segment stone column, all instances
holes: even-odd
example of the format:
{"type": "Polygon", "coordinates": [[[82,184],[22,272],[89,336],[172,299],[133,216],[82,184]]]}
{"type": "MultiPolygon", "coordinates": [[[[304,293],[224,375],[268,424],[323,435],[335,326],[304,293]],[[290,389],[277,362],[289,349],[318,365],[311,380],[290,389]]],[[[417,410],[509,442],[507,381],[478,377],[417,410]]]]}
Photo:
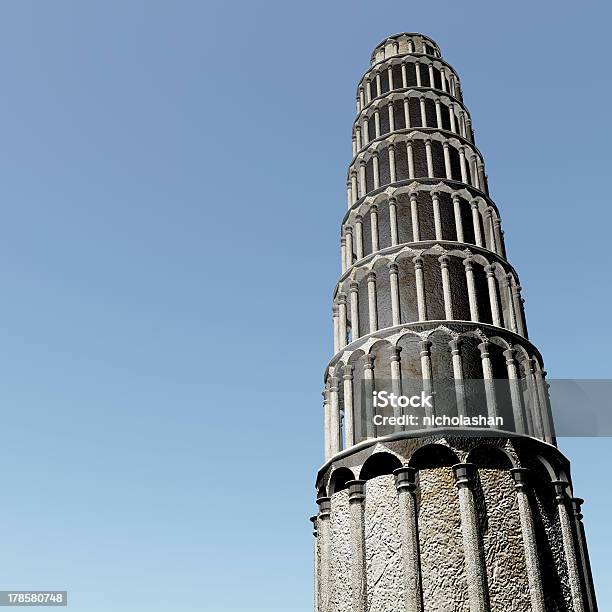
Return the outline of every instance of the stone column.
{"type": "Polygon", "coordinates": [[[364,117],[363,124],[363,131],[364,145],[366,145],[370,142],[369,127],[369,119],[367,115],[364,117]]]}
{"type": "Polygon", "coordinates": [[[340,429],[340,411],[338,391],[338,379],[335,377],[330,377],[330,384],[329,394],[330,402],[330,439],[332,456],[336,454],[341,450],[340,429]]]}
{"type": "Polygon", "coordinates": [[[567,505],[568,501],[567,489],[568,483],[564,481],[558,480],[552,483],[555,490],[555,497],[561,529],[565,560],[567,565],[569,584],[572,598],[573,612],[587,612],[585,607],[582,587],[580,579],[580,572],[578,558],[574,542],[574,536],[572,522],[567,505]]]}
{"type": "Polygon", "coordinates": [[[515,468],[510,470],[514,479],[518,505],[525,559],[529,588],[529,592],[532,612],[546,612],[545,602],[536,541],[536,534],[530,502],[527,491],[528,470],[524,468],[515,468]]]}
{"type": "Polygon", "coordinates": [[[420,106],[421,126],[424,127],[428,127],[427,124],[426,113],[425,98],[426,97],[422,96],[419,98],[420,106]]]}
{"type": "Polygon", "coordinates": [[[399,269],[397,264],[393,262],[389,264],[390,286],[391,297],[392,325],[395,326],[400,325],[401,321],[400,297],[399,288],[399,282],[398,275],[399,269]]]}
{"type": "Polygon", "coordinates": [[[452,167],[450,157],[450,145],[446,140],[443,144],[443,148],[445,168],[445,175],[448,180],[453,180],[452,171],[452,167]]]}
{"type": "Polygon", "coordinates": [[[377,107],[374,111],[375,129],[375,138],[379,138],[381,136],[380,121],[380,113],[378,108],[377,107]]]}
{"type": "Polygon", "coordinates": [[[349,364],[344,366],[343,384],[344,400],[345,448],[355,445],[355,423],[354,414],[353,391],[353,373],[354,367],[349,364]]]}
{"type": "Polygon", "coordinates": [[[340,240],[341,262],[341,269],[343,275],[346,272],[347,268],[346,243],[346,239],[343,235],[340,240]]]}
{"type": "Polygon", "coordinates": [[[379,250],[378,222],[378,208],[376,205],[372,205],[370,209],[371,233],[371,239],[372,251],[373,253],[379,250]]]}
{"type": "Polygon", "coordinates": [[[380,72],[378,72],[376,73],[377,93],[377,97],[381,95],[382,90],[381,83],[381,77],[380,72]]]}
{"type": "Polygon", "coordinates": [[[440,262],[444,301],[445,317],[448,320],[454,320],[450,277],[448,267],[449,261],[449,256],[443,255],[437,260],[440,262]]]}
{"type": "MultiPolygon", "coordinates": [[[[401,347],[393,347],[390,359],[390,364],[392,388],[392,392],[398,396],[402,395],[402,385],[401,376],[400,359],[401,347]]],[[[394,416],[397,418],[401,416],[402,410],[397,403],[393,408],[394,416]]],[[[393,431],[398,432],[402,431],[402,426],[396,424],[393,431]]]]}
{"type": "Polygon", "coordinates": [[[329,497],[321,497],[316,500],[319,508],[317,527],[319,552],[318,608],[320,612],[328,612],[330,609],[331,582],[330,577],[330,559],[331,537],[329,520],[331,512],[331,503],[329,497]]]}
{"type": "Polygon", "coordinates": [[[339,309],[337,304],[334,304],[332,308],[333,323],[334,345],[334,354],[338,353],[340,349],[339,323],[339,309]]]}
{"type": "Polygon", "coordinates": [[[345,228],[346,254],[346,261],[347,269],[353,265],[353,229],[350,225],[345,228]]]}
{"type": "Polygon", "coordinates": [[[588,551],[584,525],[582,521],[583,516],[581,512],[581,507],[584,502],[582,498],[572,498],[571,501],[574,515],[578,546],[582,569],[582,573],[586,587],[586,598],[589,612],[597,612],[598,608],[594,588],[592,573],[588,551]]]}
{"type": "Polygon", "coordinates": [[[474,153],[471,157],[470,164],[471,184],[478,189],[480,189],[480,185],[479,178],[477,171],[477,165],[476,156],[474,153]]]}
{"type": "Polygon", "coordinates": [[[488,193],[486,175],[483,162],[478,160],[477,165],[477,172],[480,188],[484,193],[488,193]]]}
{"type": "Polygon", "coordinates": [[[318,516],[317,515],[310,517],[310,521],[313,525],[314,547],[314,608],[315,612],[321,612],[319,605],[319,595],[320,573],[319,551],[317,526],[318,516]]]}
{"type": "Polygon", "coordinates": [[[363,242],[363,224],[361,215],[357,215],[355,222],[355,235],[356,257],[358,261],[364,257],[363,242]]]}
{"type": "Polygon", "coordinates": [[[485,266],[485,270],[487,279],[492,317],[494,325],[500,327],[502,326],[500,314],[495,273],[495,264],[485,266]]]}
{"type": "Polygon", "coordinates": [[[346,295],[340,293],[338,297],[339,315],[339,350],[343,349],[347,343],[347,310],[346,295]]]}
{"type": "Polygon", "coordinates": [[[360,337],[359,324],[358,292],[358,283],[354,282],[351,282],[350,287],[350,301],[351,323],[351,331],[352,341],[353,341],[360,337]]]}
{"type": "Polygon", "coordinates": [[[441,85],[442,91],[446,92],[448,91],[446,79],[446,72],[444,67],[440,67],[440,71],[441,85]]]}
{"type": "Polygon", "coordinates": [[[355,204],[359,198],[359,194],[357,178],[357,174],[355,171],[351,171],[350,174],[351,188],[352,200],[352,204],[355,204]]]}
{"type": "Polygon", "coordinates": [[[417,87],[422,87],[421,73],[420,70],[420,63],[419,61],[415,62],[416,79],[417,87]]]}
{"type": "Polygon", "coordinates": [[[466,113],[465,120],[465,131],[466,133],[465,136],[468,141],[473,142],[473,138],[472,123],[470,118],[466,113]]]}
{"type": "Polygon", "coordinates": [[[369,331],[371,333],[377,331],[377,308],[376,285],[376,274],[372,271],[367,275],[368,291],[369,331]]]}
{"type": "Polygon", "coordinates": [[[324,429],[324,445],[325,461],[329,460],[333,455],[331,432],[332,423],[331,414],[331,409],[329,393],[329,389],[326,385],[322,393],[323,397],[324,429]]]}
{"type": "Polygon", "coordinates": [[[434,171],[432,153],[432,145],[430,139],[426,139],[425,143],[426,149],[427,170],[429,179],[435,177],[434,171]]]}
{"type": "Polygon", "coordinates": [[[457,194],[453,194],[452,198],[453,204],[454,217],[456,229],[457,239],[458,242],[465,242],[464,238],[462,218],[461,215],[461,199],[457,194]]]}
{"type": "Polygon", "coordinates": [[[363,161],[359,161],[359,183],[360,197],[364,197],[367,192],[366,177],[366,163],[363,161]]]}
{"type": "Polygon", "coordinates": [[[397,211],[397,202],[394,197],[390,197],[389,200],[390,227],[391,239],[391,245],[395,247],[398,243],[398,234],[397,211]]]}
{"type": "Polygon", "coordinates": [[[526,423],[524,415],[524,411],[519,383],[519,378],[513,349],[509,349],[503,352],[506,359],[506,364],[511,400],[515,429],[516,433],[527,433],[526,423]]]}
{"type": "Polygon", "coordinates": [[[388,118],[389,120],[390,132],[396,131],[395,130],[394,109],[393,102],[388,103],[388,118]]]}
{"type": "Polygon", "coordinates": [[[379,158],[378,152],[374,151],[372,154],[373,166],[373,173],[374,189],[378,189],[380,186],[379,158]]]}
{"type": "Polygon", "coordinates": [[[504,278],[504,284],[503,289],[505,293],[508,306],[508,319],[506,326],[512,331],[516,333],[518,331],[512,296],[511,285],[512,274],[508,274],[502,278],[504,278]]]}
{"type": "Polygon", "coordinates": [[[415,169],[412,142],[407,140],[406,144],[407,150],[408,164],[409,178],[414,180],[415,176],[415,169]]]}
{"type": "Polygon", "coordinates": [[[496,253],[499,253],[498,247],[494,230],[493,222],[492,217],[492,208],[488,206],[485,210],[485,214],[486,222],[485,226],[488,226],[489,239],[490,245],[490,250],[496,253]]]}
{"type": "Polygon", "coordinates": [[[427,321],[427,314],[425,292],[424,288],[423,259],[420,257],[415,257],[413,260],[415,271],[415,278],[417,298],[417,304],[419,321],[427,321]]]}
{"type": "Polygon", "coordinates": [[[356,133],[355,135],[352,139],[352,153],[353,157],[356,155],[358,150],[359,150],[357,142],[357,138],[356,133]]]}
{"type": "Polygon", "coordinates": [[[366,81],[366,95],[367,103],[369,104],[372,100],[372,93],[371,82],[368,78],[366,81]]]}
{"type": "Polygon", "coordinates": [[[366,435],[368,439],[375,438],[375,427],[373,422],[374,412],[373,398],[374,386],[374,357],[369,354],[365,356],[365,362],[363,367],[365,416],[366,424],[366,435]]]}
{"type": "Polygon", "coordinates": [[[474,465],[469,463],[460,463],[453,466],[458,491],[461,521],[461,527],[468,587],[469,608],[470,612],[485,612],[489,609],[487,596],[486,573],[480,541],[474,496],[472,489],[474,477],[474,465]]]}
{"type": "Polygon", "coordinates": [[[514,284],[512,287],[512,291],[514,304],[515,314],[517,321],[518,333],[526,338],[528,337],[525,322],[523,310],[523,300],[520,294],[521,289],[520,285],[514,284]]]}
{"type": "Polygon", "coordinates": [[[449,107],[450,123],[450,127],[452,132],[457,133],[456,121],[455,110],[455,105],[450,103],[449,107]]]}
{"type": "Polygon", "coordinates": [[[349,490],[350,530],[351,552],[351,581],[352,603],[351,612],[367,612],[368,608],[367,597],[366,568],[365,527],[364,506],[366,480],[352,480],[347,482],[349,490]]]}
{"type": "Polygon", "coordinates": [[[479,208],[477,200],[472,200],[470,204],[471,205],[472,219],[475,238],[475,244],[478,246],[483,247],[482,230],[481,232],[480,215],[479,208]]]}
{"type": "Polygon", "coordinates": [[[501,229],[501,223],[499,218],[495,215],[492,220],[493,220],[493,229],[495,237],[496,243],[498,246],[498,252],[502,257],[506,258],[506,253],[505,246],[503,238],[503,233],[501,229]]]}
{"type": "Polygon", "coordinates": [[[463,147],[459,147],[460,162],[461,174],[461,181],[466,184],[468,183],[467,169],[466,165],[465,148],[463,147]]]}
{"type": "Polygon", "coordinates": [[[547,442],[551,444],[555,444],[555,433],[549,396],[548,391],[548,386],[545,381],[545,373],[539,366],[535,368],[535,375],[536,383],[542,406],[542,414],[544,437],[547,442]]]}
{"type": "Polygon", "coordinates": [[[400,516],[401,549],[404,581],[404,608],[402,612],[423,612],[423,607],[420,567],[420,556],[418,530],[418,518],[417,503],[415,493],[416,486],[415,482],[416,470],[406,465],[393,471],[395,476],[400,516]]]}
{"type": "MultiPolygon", "coordinates": [[[[433,393],[431,354],[430,350],[432,343],[428,340],[419,342],[422,377],[424,395],[432,395],[433,393]]],[[[428,406],[425,407],[426,416],[432,418],[435,414],[435,402],[432,398],[433,409],[428,406]]]]}
{"type": "Polygon", "coordinates": [[[470,307],[470,316],[472,321],[477,322],[479,321],[479,315],[477,298],[476,293],[476,289],[473,268],[473,259],[470,256],[463,261],[465,269],[469,303],[470,307]]]}
{"type": "Polygon", "coordinates": [[[349,209],[351,208],[354,201],[354,198],[352,192],[352,187],[351,180],[347,180],[347,208],[349,209]]]}
{"type": "Polygon", "coordinates": [[[496,397],[494,380],[492,366],[488,350],[490,345],[489,341],[484,341],[478,345],[481,355],[482,368],[483,372],[483,380],[484,384],[488,416],[492,418],[498,417],[497,402],[496,397]]]}
{"type": "Polygon", "coordinates": [[[409,98],[405,97],[403,100],[404,116],[406,129],[411,127],[410,113],[409,110],[409,98]]]}
{"type": "Polygon", "coordinates": [[[535,360],[531,358],[527,361],[528,371],[528,386],[532,398],[533,411],[534,435],[540,438],[544,438],[544,427],[543,420],[545,419],[543,405],[540,398],[535,373],[535,360]]]}
{"type": "Polygon", "coordinates": [[[456,399],[457,403],[457,412],[459,416],[467,416],[467,410],[465,389],[464,376],[460,348],[462,342],[460,339],[456,339],[449,342],[451,350],[456,399]]]}
{"type": "Polygon", "coordinates": [[[394,144],[390,144],[388,148],[389,159],[390,173],[390,182],[394,184],[397,180],[396,166],[395,153],[395,148],[394,144]]]}
{"type": "Polygon", "coordinates": [[[389,91],[395,90],[394,89],[393,77],[393,73],[392,69],[393,67],[390,63],[387,68],[388,79],[389,87],[389,91]]]}
{"type": "Polygon", "coordinates": [[[430,86],[433,90],[435,88],[434,81],[434,75],[433,68],[433,64],[430,63],[428,66],[430,82],[430,86]]]}
{"type": "Polygon", "coordinates": [[[360,87],[359,90],[359,96],[361,109],[362,111],[365,105],[365,93],[363,87],[360,87]]]}
{"type": "Polygon", "coordinates": [[[355,154],[363,148],[362,141],[361,133],[361,129],[360,125],[356,125],[355,129],[356,145],[357,149],[355,153],[355,154]]]}
{"type": "Polygon", "coordinates": [[[403,62],[401,66],[402,82],[402,88],[404,88],[404,89],[408,87],[407,81],[407,77],[406,66],[403,62]]]}
{"type": "Polygon", "coordinates": [[[413,239],[414,242],[419,242],[420,240],[419,218],[418,213],[418,206],[417,193],[413,191],[410,195],[410,200],[411,216],[413,239]]]}
{"type": "Polygon", "coordinates": [[[433,209],[434,222],[435,232],[435,236],[436,240],[443,240],[441,217],[440,212],[439,193],[433,190],[431,193],[433,209]]]}
{"type": "Polygon", "coordinates": [[[436,114],[437,128],[441,130],[442,128],[443,130],[443,125],[441,111],[441,102],[439,98],[435,99],[436,114]]]}

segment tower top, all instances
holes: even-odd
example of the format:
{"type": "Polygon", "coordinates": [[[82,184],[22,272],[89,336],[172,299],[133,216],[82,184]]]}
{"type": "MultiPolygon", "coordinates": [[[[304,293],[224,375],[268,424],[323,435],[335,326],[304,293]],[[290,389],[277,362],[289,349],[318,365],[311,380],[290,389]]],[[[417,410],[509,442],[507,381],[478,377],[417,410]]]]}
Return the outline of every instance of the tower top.
{"type": "Polygon", "coordinates": [[[374,64],[389,57],[409,53],[421,53],[437,57],[441,56],[439,47],[435,41],[429,37],[423,34],[415,32],[403,32],[388,36],[377,45],[371,55],[371,64],[374,64]]]}

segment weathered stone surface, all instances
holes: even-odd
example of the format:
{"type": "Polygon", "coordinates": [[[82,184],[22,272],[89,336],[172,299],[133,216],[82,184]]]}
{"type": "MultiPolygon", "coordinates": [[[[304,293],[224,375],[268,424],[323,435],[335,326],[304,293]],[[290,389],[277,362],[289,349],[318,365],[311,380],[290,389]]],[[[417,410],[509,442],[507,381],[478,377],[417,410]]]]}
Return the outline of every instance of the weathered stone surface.
{"type": "Polygon", "coordinates": [[[351,582],[351,555],[350,522],[348,491],[344,490],[333,495],[331,499],[331,506],[332,510],[330,520],[331,543],[330,560],[330,574],[331,578],[330,591],[330,609],[334,612],[351,612],[351,592],[350,588],[351,582]]]}
{"type": "Polygon", "coordinates": [[[398,499],[393,476],[387,474],[368,481],[366,490],[365,513],[365,532],[368,600],[370,612],[388,612],[402,609],[403,599],[403,590],[399,517],[398,499]]]}

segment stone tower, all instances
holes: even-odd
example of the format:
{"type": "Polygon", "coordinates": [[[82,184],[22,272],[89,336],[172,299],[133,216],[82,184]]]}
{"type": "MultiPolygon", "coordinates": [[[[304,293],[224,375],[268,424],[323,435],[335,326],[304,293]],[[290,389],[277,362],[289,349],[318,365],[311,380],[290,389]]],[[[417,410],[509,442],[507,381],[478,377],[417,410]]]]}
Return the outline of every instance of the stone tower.
{"type": "Polygon", "coordinates": [[[457,72],[442,58],[437,43],[419,33],[402,33],[385,39],[374,49],[370,66],[358,85],[352,136],[353,156],[347,175],[348,207],[341,228],[342,271],[333,299],[334,355],[326,369],[324,393],[325,463],[318,472],[315,561],[316,612],[581,612],[597,610],[580,511],[581,500],[573,496],[568,459],[557,449],[541,354],[528,338],[518,276],[506,256],[498,209],[489,194],[483,156],[476,146],[469,113],[464,103],[457,72]],[[432,399],[415,406],[385,404],[373,396],[379,391],[432,399]]]}

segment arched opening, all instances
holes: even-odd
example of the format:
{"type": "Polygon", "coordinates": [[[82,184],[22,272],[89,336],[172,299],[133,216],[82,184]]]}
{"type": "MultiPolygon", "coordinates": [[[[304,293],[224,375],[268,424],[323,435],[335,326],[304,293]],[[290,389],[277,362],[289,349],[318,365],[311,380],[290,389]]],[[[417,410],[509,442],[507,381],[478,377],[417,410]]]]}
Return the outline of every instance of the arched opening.
{"type": "Polygon", "coordinates": [[[343,490],[348,488],[347,483],[355,478],[353,472],[348,468],[344,467],[340,467],[333,472],[331,476],[329,484],[329,488],[330,496],[343,490]]]}
{"type": "Polygon", "coordinates": [[[449,467],[460,462],[458,457],[451,449],[444,445],[440,444],[429,444],[418,449],[412,456],[409,462],[409,466],[418,470],[439,468],[440,467],[449,467]]]}
{"type": "Polygon", "coordinates": [[[401,461],[395,456],[389,453],[383,452],[379,452],[370,456],[363,465],[360,472],[360,479],[365,480],[369,480],[384,475],[392,474],[394,470],[400,468],[402,465],[401,461]]]}

